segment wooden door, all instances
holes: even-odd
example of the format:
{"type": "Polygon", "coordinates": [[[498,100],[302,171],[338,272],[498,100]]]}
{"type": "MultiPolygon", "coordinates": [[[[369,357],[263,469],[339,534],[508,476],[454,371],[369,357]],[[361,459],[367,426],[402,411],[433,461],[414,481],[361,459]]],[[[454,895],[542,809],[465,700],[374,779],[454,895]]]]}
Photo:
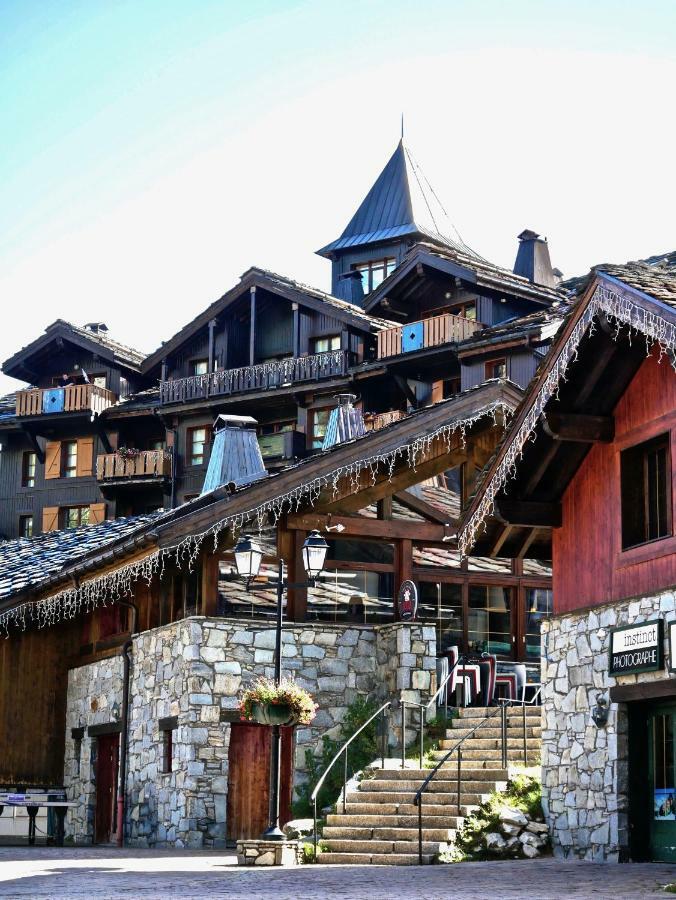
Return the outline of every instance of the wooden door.
{"type": "MultiPolygon", "coordinates": [[[[227,839],[233,840],[259,837],[269,825],[270,781],[271,727],[247,723],[234,723],[231,727],[229,754],[229,764],[227,810],[227,839]]],[[[282,727],[281,795],[280,802],[280,826],[290,821],[293,779],[293,727],[282,727]]]]}
{"type": "Polygon", "coordinates": [[[116,810],[116,794],[118,767],[119,732],[107,735],[100,735],[97,740],[95,811],[95,824],[94,843],[107,843],[115,840],[116,810]]]}

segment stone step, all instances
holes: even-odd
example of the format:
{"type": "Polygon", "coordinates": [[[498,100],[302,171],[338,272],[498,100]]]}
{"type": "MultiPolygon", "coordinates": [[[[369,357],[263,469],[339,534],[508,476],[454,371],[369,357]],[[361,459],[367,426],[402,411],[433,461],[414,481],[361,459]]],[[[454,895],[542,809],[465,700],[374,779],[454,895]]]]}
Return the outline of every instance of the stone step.
{"type": "MultiPolygon", "coordinates": [[[[383,769],[373,771],[373,778],[364,780],[359,784],[366,784],[370,781],[411,781],[420,779],[420,783],[430,775],[431,769],[383,769]]],[[[501,768],[487,769],[483,767],[462,766],[462,780],[477,780],[484,781],[493,778],[500,780],[507,780],[509,770],[501,768]]],[[[439,780],[438,775],[434,780],[439,780]]]]}
{"type": "MultiPolygon", "coordinates": [[[[419,790],[423,783],[423,779],[407,781],[373,780],[360,783],[360,790],[365,794],[407,790],[413,794],[419,790]]],[[[479,793],[483,791],[490,792],[494,790],[505,790],[507,783],[506,775],[504,779],[467,779],[461,776],[461,792],[479,793]]],[[[457,780],[443,779],[437,776],[429,782],[425,790],[425,794],[450,793],[455,792],[457,780]]],[[[445,769],[444,773],[450,770],[445,769]]]]}
{"type": "MultiPolygon", "coordinates": [[[[463,749],[462,753],[463,761],[463,769],[466,762],[474,765],[478,762],[483,763],[483,768],[493,771],[493,767],[500,767],[502,758],[501,747],[498,745],[497,747],[480,749],[463,749]]],[[[521,762],[523,758],[523,748],[507,749],[507,760],[521,762]]],[[[443,756],[448,751],[440,750],[435,751],[431,751],[431,756],[437,760],[443,756]]],[[[528,752],[528,757],[535,760],[539,755],[534,747],[528,752]]],[[[446,765],[456,765],[454,754],[446,765]]]]}
{"type": "MultiPolygon", "coordinates": [[[[372,802],[377,797],[379,802],[388,803],[409,803],[413,809],[413,799],[415,791],[391,791],[352,793],[347,794],[347,803],[372,802]]],[[[424,797],[425,806],[444,805],[454,807],[457,801],[457,793],[426,791],[424,797]]],[[[487,800],[489,796],[489,791],[480,793],[476,792],[461,791],[460,799],[461,806],[472,805],[479,805],[487,800]]]]}
{"type": "MultiPolygon", "coordinates": [[[[456,742],[465,736],[468,741],[475,739],[498,738],[502,737],[501,728],[498,726],[494,727],[487,725],[477,730],[472,734],[472,729],[465,727],[459,727],[446,730],[446,739],[450,739],[456,742]]],[[[507,739],[523,739],[523,730],[520,728],[508,728],[507,733],[507,739]]],[[[541,727],[527,726],[526,731],[527,738],[541,738],[541,727]]]]}
{"type": "MultiPolygon", "coordinates": [[[[492,713],[495,707],[488,708],[474,707],[459,707],[457,717],[454,721],[461,719],[481,719],[492,713]]],[[[512,706],[507,708],[507,716],[510,721],[514,719],[522,720],[523,714],[521,706],[512,706]]],[[[527,721],[534,719],[540,720],[541,716],[541,707],[526,707],[526,717],[527,721]]],[[[493,717],[498,721],[501,717],[501,713],[497,712],[493,717]]]]}
{"type": "MultiPolygon", "coordinates": [[[[345,807],[345,815],[358,817],[367,816],[382,816],[415,817],[417,822],[418,808],[412,801],[411,795],[407,795],[408,802],[385,801],[382,795],[370,795],[370,797],[362,797],[361,802],[352,802],[353,795],[348,795],[348,801],[345,807]],[[376,796],[379,802],[373,802],[376,796]]],[[[457,811],[456,805],[457,795],[448,806],[436,802],[440,795],[431,795],[433,801],[429,802],[429,797],[426,793],[423,798],[423,813],[425,818],[443,819],[445,825],[447,819],[454,818],[457,811]]],[[[461,798],[460,817],[466,817],[476,810],[478,803],[463,803],[461,798]]],[[[343,815],[341,802],[338,806],[338,811],[335,815],[343,815]]]]}
{"type": "MultiPolygon", "coordinates": [[[[386,854],[352,853],[322,852],[318,861],[323,864],[368,865],[393,865],[397,866],[410,865],[417,865],[419,860],[417,848],[415,854],[398,854],[390,853],[386,854]]],[[[436,854],[423,854],[423,864],[431,864],[436,854]]]]}
{"type": "MultiPolygon", "coordinates": [[[[501,748],[501,737],[499,733],[495,735],[484,735],[481,737],[473,737],[468,739],[462,746],[463,752],[467,749],[492,749],[496,747],[501,748]]],[[[508,736],[506,739],[508,749],[518,749],[523,747],[523,737],[508,736]]],[[[444,738],[439,741],[440,747],[444,749],[450,749],[456,745],[458,741],[457,736],[451,734],[451,737],[444,738]]],[[[528,748],[539,749],[541,745],[541,740],[539,736],[526,735],[526,743],[528,748]]]]}
{"type": "MultiPolygon", "coordinates": [[[[418,842],[418,827],[389,827],[385,825],[374,827],[359,827],[343,825],[333,826],[325,826],[322,835],[322,840],[328,843],[330,840],[332,849],[336,849],[332,843],[337,840],[352,840],[385,841],[413,841],[418,842]]],[[[454,840],[457,833],[457,829],[441,828],[431,828],[423,826],[423,842],[431,841],[445,843],[454,840]]]]}
{"type": "MultiPolygon", "coordinates": [[[[326,839],[324,843],[330,852],[352,854],[418,854],[418,840],[402,841],[360,840],[326,839]]],[[[433,855],[446,845],[447,841],[423,841],[423,853],[433,855]]]]}
{"type": "MultiPolygon", "coordinates": [[[[348,814],[337,813],[327,815],[327,827],[369,828],[376,829],[383,827],[392,828],[418,828],[417,807],[414,815],[404,815],[396,813],[348,814]]],[[[454,815],[429,815],[425,812],[422,818],[423,828],[435,830],[443,829],[454,831],[461,827],[465,818],[454,815]]]]}

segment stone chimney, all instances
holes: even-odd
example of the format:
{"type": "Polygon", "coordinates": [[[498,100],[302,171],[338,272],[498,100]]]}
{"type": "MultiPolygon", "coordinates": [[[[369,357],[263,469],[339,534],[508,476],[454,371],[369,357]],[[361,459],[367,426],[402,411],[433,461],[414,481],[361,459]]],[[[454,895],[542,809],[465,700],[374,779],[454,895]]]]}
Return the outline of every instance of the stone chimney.
{"type": "Polygon", "coordinates": [[[203,495],[221,486],[240,487],[265,477],[267,473],[263,462],[256,431],[257,422],[251,416],[217,415],[213,428],[215,434],[207,472],[202,491],[203,495]]]}
{"type": "Polygon", "coordinates": [[[533,283],[555,288],[559,282],[552,268],[547,241],[533,231],[526,229],[518,236],[519,246],[513,270],[515,274],[523,276],[533,283]]]}
{"type": "Polygon", "coordinates": [[[337,394],[338,406],[331,412],[326,430],[322,450],[327,450],[334,446],[364,435],[366,430],[361,410],[354,407],[355,394],[337,394]]]}

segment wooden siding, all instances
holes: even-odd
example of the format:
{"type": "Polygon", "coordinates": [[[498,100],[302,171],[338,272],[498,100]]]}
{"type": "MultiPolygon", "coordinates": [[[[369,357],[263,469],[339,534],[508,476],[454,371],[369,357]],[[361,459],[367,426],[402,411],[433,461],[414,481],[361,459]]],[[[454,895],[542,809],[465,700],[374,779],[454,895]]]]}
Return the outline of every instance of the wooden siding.
{"type": "Polygon", "coordinates": [[[171,454],[164,450],[140,451],[136,456],[125,459],[116,453],[102,454],[97,457],[97,480],[101,481],[122,479],[171,477],[171,454]]]}
{"type": "MultiPolygon", "coordinates": [[[[483,327],[482,324],[466,318],[446,313],[446,314],[422,320],[423,332],[423,348],[427,348],[464,340],[483,327]]],[[[380,332],[377,337],[378,347],[377,354],[380,359],[402,354],[402,338],[404,330],[420,323],[413,322],[380,332]]]]}
{"type": "Polygon", "coordinates": [[[563,526],[553,532],[554,588],[555,611],[559,613],[629,597],[655,592],[676,584],[676,538],[667,538],[622,552],[621,540],[620,451],[625,448],[666,432],[671,433],[672,505],[676,494],[673,488],[676,482],[676,376],[667,360],[658,365],[654,356],[645,361],[615,409],[615,439],[612,444],[594,444],[563,496],[563,526]]]}

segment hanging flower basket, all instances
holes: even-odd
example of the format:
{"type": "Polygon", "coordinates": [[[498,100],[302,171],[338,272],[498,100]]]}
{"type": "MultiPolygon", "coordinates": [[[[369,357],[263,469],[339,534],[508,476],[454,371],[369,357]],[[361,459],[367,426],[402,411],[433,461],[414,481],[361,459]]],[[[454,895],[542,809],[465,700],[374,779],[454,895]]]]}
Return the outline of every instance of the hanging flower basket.
{"type": "Polygon", "coordinates": [[[120,447],[117,451],[117,456],[124,460],[134,459],[140,455],[142,451],[136,448],[120,447]]]}
{"type": "Polygon", "coordinates": [[[260,678],[243,692],[239,706],[242,720],[256,722],[260,724],[271,725],[309,724],[315,716],[317,707],[309,693],[297,685],[293,679],[283,678],[278,686],[272,679],[260,678]]]}

